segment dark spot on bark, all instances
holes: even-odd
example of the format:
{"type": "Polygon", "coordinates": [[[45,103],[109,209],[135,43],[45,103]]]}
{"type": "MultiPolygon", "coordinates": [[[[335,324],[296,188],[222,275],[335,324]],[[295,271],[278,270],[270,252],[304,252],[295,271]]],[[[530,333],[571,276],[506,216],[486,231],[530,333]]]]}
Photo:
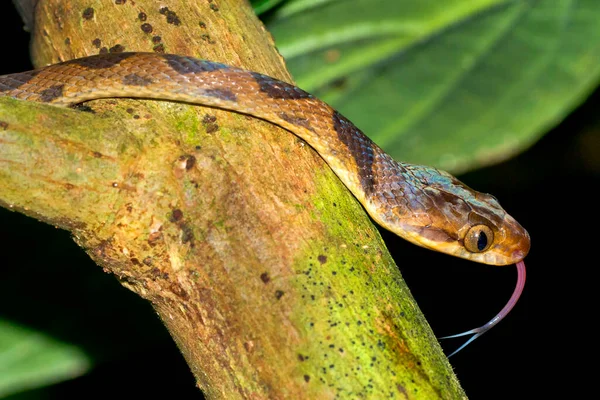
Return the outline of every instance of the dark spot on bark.
{"type": "Polygon", "coordinates": [[[102,154],[100,152],[96,151],[95,150],[92,154],[94,158],[102,158],[102,154]]]}
{"type": "Polygon", "coordinates": [[[409,398],[408,394],[405,388],[400,384],[396,384],[396,387],[399,393],[400,393],[407,399],[409,398]]]}
{"type": "Polygon", "coordinates": [[[308,375],[304,375],[304,379],[306,383],[307,381],[307,384],[310,380],[310,376],[308,375]]]}
{"type": "Polygon", "coordinates": [[[71,190],[75,188],[75,186],[74,185],[70,183],[66,183],[64,186],[67,190],[71,190]]]}
{"type": "Polygon", "coordinates": [[[194,235],[193,230],[190,225],[181,222],[180,227],[182,231],[182,242],[185,243],[189,243],[191,247],[194,247],[195,243],[194,242],[194,235]]]}
{"type": "Polygon", "coordinates": [[[282,119],[294,125],[306,128],[307,129],[314,132],[313,128],[311,127],[309,122],[306,118],[294,116],[282,111],[278,114],[282,119]]]}
{"type": "Polygon", "coordinates": [[[205,114],[205,115],[202,120],[203,125],[204,124],[208,124],[216,122],[216,116],[208,114],[205,114]]]}
{"type": "Polygon", "coordinates": [[[115,4],[118,5],[122,5],[126,3],[126,0],[115,0],[115,4]]]}
{"type": "Polygon", "coordinates": [[[202,34],[200,37],[202,40],[210,44],[214,44],[217,42],[211,38],[209,34],[202,34]]]}
{"type": "Polygon", "coordinates": [[[210,72],[223,69],[228,69],[229,67],[224,64],[208,61],[177,55],[164,55],[165,58],[169,66],[181,74],[193,74],[197,73],[210,72]]]}
{"type": "Polygon", "coordinates": [[[63,94],[64,84],[57,84],[59,85],[54,85],[47,88],[40,92],[40,101],[43,102],[50,102],[55,99],[61,97],[63,94]]]}
{"type": "Polygon", "coordinates": [[[132,73],[127,75],[122,78],[122,82],[124,85],[139,86],[146,86],[153,83],[152,79],[145,77],[140,76],[134,73],[132,73]]]}
{"type": "Polygon", "coordinates": [[[313,96],[299,88],[295,86],[255,72],[252,72],[251,75],[259,86],[260,91],[266,94],[271,98],[275,99],[292,100],[312,98],[313,96]]]}
{"type": "Polygon", "coordinates": [[[263,272],[260,276],[260,278],[265,284],[269,282],[270,281],[270,277],[268,272],[263,272]]]}
{"type": "Polygon", "coordinates": [[[108,54],[108,49],[107,47],[103,47],[99,50],[99,54],[108,54]]]}
{"type": "Polygon", "coordinates": [[[152,41],[154,44],[158,44],[161,43],[162,39],[161,36],[160,36],[157,35],[152,37],[152,41]]]}
{"type": "Polygon", "coordinates": [[[298,357],[299,361],[303,362],[304,361],[308,358],[301,354],[298,354],[298,357]]]}
{"type": "Polygon", "coordinates": [[[88,112],[94,114],[95,112],[91,107],[85,104],[77,104],[72,106],[73,109],[83,112],[88,112]]]}
{"type": "Polygon", "coordinates": [[[119,44],[117,44],[109,49],[109,52],[112,53],[120,53],[124,52],[125,48],[125,47],[119,44]]]}
{"type": "Polygon", "coordinates": [[[183,216],[183,212],[179,209],[174,209],[172,212],[170,219],[171,222],[178,222],[182,220],[183,216]]]}
{"type": "Polygon", "coordinates": [[[64,42],[67,46],[71,44],[71,42],[70,38],[66,37],[68,38],[65,38],[64,42]]]}
{"type": "Polygon", "coordinates": [[[159,10],[160,14],[165,15],[166,17],[167,23],[172,24],[177,26],[181,25],[181,21],[175,12],[170,10],[169,9],[168,7],[164,7],[160,9],[159,10]]]}
{"type": "Polygon", "coordinates": [[[323,264],[327,262],[327,257],[324,255],[319,255],[318,258],[317,258],[321,265],[322,264],[323,264]]]}
{"type": "Polygon", "coordinates": [[[153,47],[153,51],[157,53],[165,53],[165,49],[164,44],[161,43],[153,47]]]}
{"type": "Polygon", "coordinates": [[[101,47],[101,39],[97,38],[93,40],[92,43],[93,46],[98,49],[101,47]]]}
{"type": "Polygon", "coordinates": [[[143,32],[148,34],[151,33],[152,33],[153,29],[152,25],[148,23],[145,23],[140,26],[140,27],[143,32]]]}
{"type": "Polygon", "coordinates": [[[208,124],[206,127],[206,133],[210,134],[216,132],[219,128],[220,127],[216,124],[208,124]]]}
{"type": "Polygon", "coordinates": [[[162,278],[163,279],[168,279],[169,275],[168,273],[164,272],[162,272],[159,268],[155,267],[151,269],[150,273],[152,276],[154,280],[162,278]]]}
{"type": "Polygon", "coordinates": [[[236,101],[237,97],[233,92],[227,89],[224,89],[217,88],[213,89],[207,89],[204,91],[205,95],[227,101],[236,101]]]}
{"type": "Polygon", "coordinates": [[[138,19],[142,22],[146,21],[147,20],[147,16],[144,12],[140,12],[138,15],[138,19]]]}
{"type": "Polygon", "coordinates": [[[127,108],[126,111],[127,113],[132,114],[134,113],[134,109],[132,108],[127,108]]]}
{"type": "Polygon", "coordinates": [[[205,29],[207,28],[205,27],[207,27],[205,23],[201,21],[200,23],[199,21],[199,24],[200,28],[205,29]]]}
{"type": "Polygon", "coordinates": [[[154,232],[150,234],[148,240],[148,244],[152,247],[154,247],[162,238],[162,233],[160,232],[154,232]]]}
{"type": "Polygon", "coordinates": [[[140,266],[141,264],[137,258],[131,258],[130,260],[132,263],[133,264],[137,266],[140,266]]]}
{"type": "Polygon", "coordinates": [[[372,193],[374,189],[374,178],[373,165],[374,157],[373,144],[353,123],[336,111],[332,115],[334,128],[339,138],[346,147],[354,159],[359,170],[359,178],[364,191],[368,194],[372,193]]]}
{"type": "Polygon", "coordinates": [[[212,10],[216,12],[219,11],[219,10],[218,6],[214,4],[210,4],[211,11],[212,10]]]}
{"type": "Polygon", "coordinates": [[[192,155],[188,155],[187,158],[186,163],[186,167],[185,165],[186,170],[190,170],[191,169],[195,166],[196,162],[196,158],[192,155]]]}
{"type": "Polygon", "coordinates": [[[5,130],[7,129],[9,125],[8,123],[4,121],[0,121],[0,130],[5,130]]]}
{"type": "Polygon", "coordinates": [[[275,291],[275,297],[279,300],[284,295],[284,291],[280,290],[276,290],[278,291],[275,291]]]}
{"type": "Polygon", "coordinates": [[[82,16],[85,20],[89,20],[93,18],[94,16],[94,9],[90,7],[88,7],[83,11],[82,16]]]}
{"type": "Polygon", "coordinates": [[[154,263],[153,262],[151,257],[146,257],[143,261],[144,264],[148,266],[150,266],[154,263]]]}

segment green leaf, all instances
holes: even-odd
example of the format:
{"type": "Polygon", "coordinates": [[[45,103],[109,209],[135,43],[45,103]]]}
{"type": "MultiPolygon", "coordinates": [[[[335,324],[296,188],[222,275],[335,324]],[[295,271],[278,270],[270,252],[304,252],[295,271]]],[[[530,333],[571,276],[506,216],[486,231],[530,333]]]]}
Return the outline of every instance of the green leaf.
{"type": "Polygon", "coordinates": [[[252,7],[253,7],[256,14],[259,15],[269,10],[274,7],[280,3],[281,3],[285,0],[253,0],[251,1],[252,7]]]}
{"type": "Polygon", "coordinates": [[[15,325],[7,321],[0,319],[0,398],[22,391],[40,387],[76,377],[82,375],[89,369],[90,363],[86,355],[76,347],[62,343],[39,332],[15,325]]]}
{"type": "Polygon", "coordinates": [[[563,118],[595,88],[600,78],[600,4],[595,0],[402,0],[299,0],[286,3],[271,15],[267,25],[298,84],[333,105],[398,160],[427,164],[458,172],[503,160],[526,148],[563,118]]]}

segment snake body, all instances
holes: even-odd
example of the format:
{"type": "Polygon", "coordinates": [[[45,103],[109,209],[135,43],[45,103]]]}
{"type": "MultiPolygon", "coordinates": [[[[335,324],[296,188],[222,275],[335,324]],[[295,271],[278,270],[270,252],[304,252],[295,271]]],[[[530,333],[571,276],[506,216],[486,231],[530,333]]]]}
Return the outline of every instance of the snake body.
{"type": "MultiPolygon", "coordinates": [[[[118,97],[143,98],[185,102],[229,110],[257,117],[278,125],[300,137],[316,150],[377,223],[409,241],[424,247],[474,261],[494,265],[518,264],[520,283],[525,281],[523,258],[530,248],[529,234],[512,217],[505,212],[493,196],[473,190],[448,173],[429,167],[395,161],[347,119],[325,103],[295,86],[261,74],[214,62],[184,56],[149,53],[117,53],[100,55],[73,60],[32,71],[0,76],[0,95],[63,106],[67,106],[95,99],[118,97]]],[[[511,299],[513,306],[521,291],[516,289],[511,299]]]]}

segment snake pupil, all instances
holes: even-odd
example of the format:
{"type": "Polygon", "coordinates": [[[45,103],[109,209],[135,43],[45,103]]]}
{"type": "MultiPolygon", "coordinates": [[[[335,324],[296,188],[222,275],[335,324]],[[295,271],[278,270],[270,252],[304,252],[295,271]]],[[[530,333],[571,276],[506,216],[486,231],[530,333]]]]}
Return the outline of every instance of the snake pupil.
{"type": "Polygon", "coordinates": [[[479,251],[484,251],[487,246],[488,242],[488,238],[484,231],[480,231],[478,236],[477,243],[477,247],[479,251]]]}

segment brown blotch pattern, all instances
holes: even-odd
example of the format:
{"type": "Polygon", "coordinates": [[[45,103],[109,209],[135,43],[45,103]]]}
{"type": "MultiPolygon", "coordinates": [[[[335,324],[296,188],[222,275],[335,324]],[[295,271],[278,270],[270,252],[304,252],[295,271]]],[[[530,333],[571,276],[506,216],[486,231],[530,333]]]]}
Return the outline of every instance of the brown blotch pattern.
{"type": "Polygon", "coordinates": [[[216,88],[214,89],[206,89],[204,92],[205,95],[210,97],[214,97],[222,100],[231,101],[236,101],[237,97],[235,93],[234,94],[231,90],[225,89],[216,88]]]}
{"type": "Polygon", "coordinates": [[[17,73],[3,76],[0,76],[0,92],[7,92],[18,88],[27,83],[35,77],[41,71],[30,71],[21,73],[17,73]]]}
{"type": "Polygon", "coordinates": [[[317,258],[320,264],[323,264],[327,262],[327,257],[324,255],[319,255],[317,258]]]}
{"type": "Polygon", "coordinates": [[[153,83],[152,79],[151,79],[147,77],[142,77],[134,73],[123,76],[122,83],[126,85],[139,86],[145,86],[149,85],[153,83]]]}
{"type": "MultiPolygon", "coordinates": [[[[134,53],[118,53],[100,57],[97,56],[93,57],[88,57],[72,60],[68,62],[90,69],[108,69],[115,66],[119,64],[124,60],[128,58],[133,57],[137,54],[134,53]]],[[[102,49],[106,49],[105,47],[102,49]]]]}
{"type": "Polygon", "coordinates": [[[141,22],[145,22],[147,19],[147,14],[143,13],[145,12],[141,12],[138,14],[138,18],[141,22]]]}
{"type": "Polygon", "coordinates": [[[374,186],[374,180],[373,167],[374,157],[373,144],[353,123],[336,111],[332,115],[334,128],[341,142],[345,145],[355,161],[358,168],[358,173],[362,187],[366,194],[373,194],[374,186]]]}
{"type": "Polygon", "coordinates": [[[57,84],[59,85],[54,85],[47,88],[41,91],[40,92],[40,101],[43,102],[50,102],[56,99],[57,98],[62,97],[63,94],[64,84],[57,84]]]}
{"type": "Polygon", "coordinates": [[[283,111],[279,113],[279,117],[288,122],[294,125],[298,126],[303,127],[313,132],[314,132],[314,130],[310,125],[308,119],[301,117],[297,117],[293,115],[291,115],[283,111]]]}
{"type": "Polygon", "coordinates": [[[203,60],[173,55],[164,55],[165,59],[168,65],[177,72],[184,75],[187,74],[194,74],[208,72],[212,72],[218,70],[230,69],[230,67],[224,64],[203,60]]]}
{"type": "Polygon", "coordinates": [[[164,44],[161,43],[153,47],[153,51],[157,53],[165,53],[165,49],[164,44]]]}
{"type": "Polygon", "coordinates": [[[92,43],[93,46],[98,49],[101,47],[101,39],[97,38],[93,40],[92,43]]]}
{"type": "Polygon", "coordinates": [[[285,293],[284,291],[280,290],[276,290],[275,292],[275,296],[277,300],[281,299],[281,298],[285,293]]]}
{"type": "Polygon", "coordinates": [[[8,129],[9,124],[5,121],[0,121],[0,130],[4,130],[8,129]]]}
{"type": "Polygon", "coordinates": [[[255,72],[252,72],[251,75],[259,86],[260,91],[264,93],[272,99],[293,100],[311,98],[314,96],[295,86],[255,72]]]}
{"type": "Polygon", "coordinates": [[[127,0],[115,0],[115,4],[117,5],[121,5],[125,4],[127,0]]]}

